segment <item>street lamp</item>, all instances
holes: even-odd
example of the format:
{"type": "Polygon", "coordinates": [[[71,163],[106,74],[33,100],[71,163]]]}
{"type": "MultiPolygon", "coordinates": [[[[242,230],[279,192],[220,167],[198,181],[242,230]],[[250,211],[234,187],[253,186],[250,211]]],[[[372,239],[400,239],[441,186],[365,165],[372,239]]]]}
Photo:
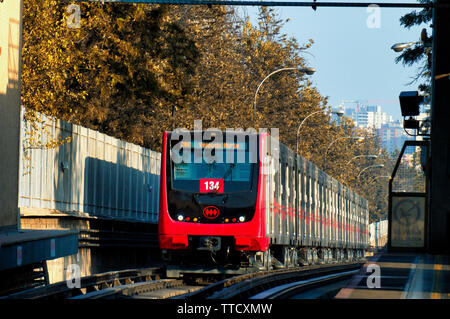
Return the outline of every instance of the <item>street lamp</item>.
{"type": "Polygon", "coordinates": [[[301,68],[293,67],[290,67],[286,68],[282,68],[274,71],[268,75],[262,80],[258,86],[254,96],[253,110],[253,114],[252,121],[254,120],[256,109],[256,100],[258,92],[262,84],[271,76],[282,71],[291,70],[300,72],[305,73],[308,75],[313,75],[316,70],[313,68],[301,68]]]}
{"type": "Polygon", "coordinates": [[[377,180],[375,179],[382,178],[389,178],[390,180],[391,176],[385,175],[381,176],[377,176],[372,179],[369,183],[369,185],[375,181],[377,180]]]}
{"type": "Polygon", "coordinates": [[[352,139],[361,141],[364,140],[364,137],[358,136],[360,137],[349,136],[345,136],[347,137],[341,137],[337,138],[330,143],[327,148],[324,157],[324,171],[326,170],[327,156],[328,151],[335,142],[342,139],[352,139]]]}
{"type": "Polygon", "coordinates": [[[365,157],[373,159],[379,158],[378,157],[377,155],[359,155],[357,156],[356,156],[349,160],[346,164],[347,166],[355,159],[361,157],[365,157]]]}
{"type": "Polygon", "coordinates": [[[331,113],[331,114],[335,114],[339,116],[340,117],[344,115],[344,113],[342,110],[329,112],[325,110],[318,110],[320,111],[316,111],[310,114],[302,120],[297,130],[296,141],[296,153],[298,153],[298,137],[300,129],[305,121],[310,117],[315,114],[323,112],[327,115],[331,113]]]}
{"type": "Polygon", "coordinates": [[[379,164],[377,165],[372,165],[365,168],[360,171],[357,177],[358,180],[359,178],[361,174],[361,173],[370,168],[381,168],[385,166],[383,164],[379,164]]]}
{"type": "Polygon", "coordinates": [[[395,44],[390,48],[396,52],[400,52],[405,49],[410,47],[415,44],[421,43],[421,41],[416,41],[416,42],[398,43],[395,44]]]}

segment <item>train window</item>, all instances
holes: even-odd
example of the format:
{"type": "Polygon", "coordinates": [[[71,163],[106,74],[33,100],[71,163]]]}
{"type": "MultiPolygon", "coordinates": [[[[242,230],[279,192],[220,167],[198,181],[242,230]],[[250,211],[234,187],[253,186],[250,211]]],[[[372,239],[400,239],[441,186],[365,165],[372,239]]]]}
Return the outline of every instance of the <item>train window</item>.
{"type": "MultiPolygon", "coordinates": [[[[257,166],[254,159],[254,155],[255,151],[249,145],[249,140],[247,136],[244,142],[234,143],[234,148],[230,150],[226,143],[214,145],[214,149],[209,151],[215,160],[208,159],[206,149],[208,142],[206,141],[200,143],[193,141],[178,149],[177,157],[183,157],[180,161],[171,160],[171,173],[172,189],[192,191],[199,191],[200,187],[199,183],[200,179],[212,179],[223,180],[223,192],[249,191],[252,187],[252,177],[257,166]],[[220,160],[217,160],[216,153],[220,156],[220,160]]],[[[172,149],[180,141],[174,140],[171,145],[171,158],[173,158],[172,149]]]]}

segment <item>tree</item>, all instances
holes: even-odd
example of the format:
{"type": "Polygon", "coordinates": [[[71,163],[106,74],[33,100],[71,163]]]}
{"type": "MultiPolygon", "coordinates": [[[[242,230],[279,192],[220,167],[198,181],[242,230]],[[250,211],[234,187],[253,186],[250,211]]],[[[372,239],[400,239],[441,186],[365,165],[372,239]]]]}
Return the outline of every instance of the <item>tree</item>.
{"type": "Polygon", "coordinates": [[[157,145],[161,135],[159,127],[170,127],[170,113],[167,104],[182,104],[184,97],[189,95],[190,78],[197,62],[198,53],[194,44],[177,24],[169,21],[170,7],[162,5],[147,6],[140,4],[133,5],[113,4],[105,6],[94,3],[80,3],[82,15],[81,28],[73,29],[67,27],[66,22],[68,14],[63,3],[56,1],[25,0],[24,5],[24,39],[22,89],[23,87],[23,104],[28,110],[36,111],[68,121],[73,122],[134,143],[149,147],[157,145]]]}
{"type": "MultiPolygon", "coordinates": [[[[275,10],[264,7],[260,8],[257,25],[252,25],[247,17],[239,17],[232,8],[224,6],[176,6],[110,3],[106,6],[95,3],[81,3],[81,29],[70,29],[66,24],[68,14],[63,4],[57,1],[24,0],[23,103],[29,115],[36,111],[97,130],[112,136],[156,150],[160,149],[162,131],[181,127],[192,129],[195,119],[202,119],[204,128],[279,128],[280,140],[292,149],[296,148],[298,124],[311,113],[332,108],[304,74],[299,72],[282,72],[275,74],[265,81],[258,93],[255,116],[252,120],[254,95],[258,86],[267,75],[277,69],[289,67],[305,68],[308,64],[303,54],[314,44],[311,38],[301,44],[281,32],[286,21],[281,20],[275,10]]],[[[371,200],[371,211],[375,212],[378,207],[370,189],[361,187],[355,178],[357,164],[345,165],[353,156],[378,151],[379,146],[371,135],[356,128],[350,119],[334,122],[322,111],[306,121],[299,134],[299,153],[323,169],[326,148],[335,138],[364,135],[369,137],[361,142],[346,138],[339,141],[328,155],[326,172],[371,200]]]]}
{"type": "MultiPolygon", "coordinates": [[[[406,66],[411,66],[415,64],[420,64],[419,70],[416,76],[411,83],[418,81],[425,78],[425,82],[419,85],[419,89],[430,94],[431,92],[431,62],[432,50],[431,52],[432,37],[427,34],[426,28],[423,28],[420,37],[420,41],[411,48],[407,48],[395,59],[396,63],[402,62],[406,66]]],[[[432,20],[432,9],[430,6],[419,11],[413,11],[405,15],[400,18],[400,24],[408,29],[413,26],[424,24],[430,24],[432,20]]],[[[433,3],[433,0],[419,0],[420,3],[427,4],[433,3]]]]}

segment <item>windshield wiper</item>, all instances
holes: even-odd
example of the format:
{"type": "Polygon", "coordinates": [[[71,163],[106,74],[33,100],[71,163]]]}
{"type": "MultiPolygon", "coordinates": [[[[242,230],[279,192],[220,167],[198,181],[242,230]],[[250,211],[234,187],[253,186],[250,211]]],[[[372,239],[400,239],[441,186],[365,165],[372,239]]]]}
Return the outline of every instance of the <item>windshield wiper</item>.
{"type": "Polygon", "coordinates": [[[231,163],[228,170],[227,171],[222,178],[224,181],[226,177],[227,179],[228,175],[230,175],[231,173],[230,180],[231,182],[232,180],[232,172],[233,168],[235,165],[235,163],[231,163]]]}

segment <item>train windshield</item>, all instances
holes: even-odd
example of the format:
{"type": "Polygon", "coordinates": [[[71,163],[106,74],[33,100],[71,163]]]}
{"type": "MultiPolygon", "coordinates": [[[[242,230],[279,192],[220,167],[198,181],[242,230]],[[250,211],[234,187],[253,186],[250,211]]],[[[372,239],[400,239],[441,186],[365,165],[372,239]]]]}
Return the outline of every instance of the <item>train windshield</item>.
{"type": "Polygon", "coordinates": [[[257,142],[254,146],[249,141],[249,137],[246,135],[245,140],[230,142],[203,141],[199,142],[171,141],[171,163],[172,189],[204,193],[226,193],[251,190],[252,184],[253,171],[257,160],[257,142]]]}

